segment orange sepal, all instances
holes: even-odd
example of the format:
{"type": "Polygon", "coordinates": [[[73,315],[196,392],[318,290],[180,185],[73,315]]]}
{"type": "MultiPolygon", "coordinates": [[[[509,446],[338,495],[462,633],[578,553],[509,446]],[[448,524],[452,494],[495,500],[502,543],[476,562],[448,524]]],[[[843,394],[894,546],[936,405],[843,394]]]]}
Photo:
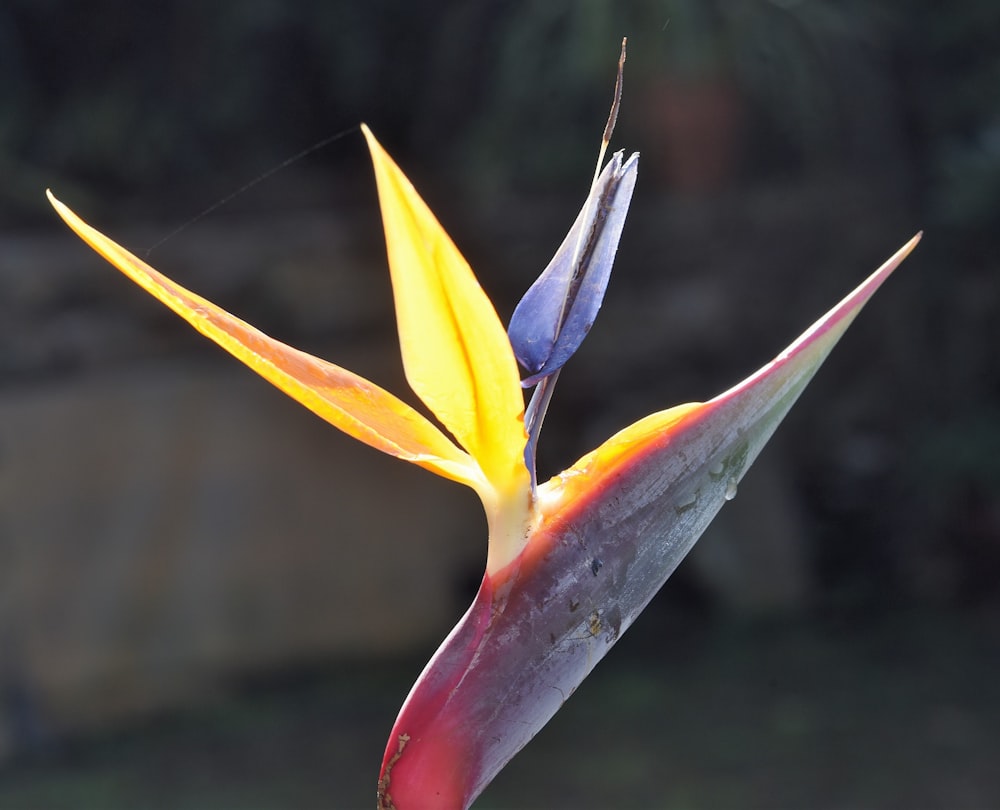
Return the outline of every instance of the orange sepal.
{"type": "Polygon", "coordinates": [[[426,418],[406,403],[364,378],[338,366],[293,348],[272,338],[166,277],[83,221],[48,191],[50,201],[63,220],[91,247],[132,280],[238,359],[294,399],[345,433],[373,447],[480,490],[484,484],[477,464],[426,418]]]}

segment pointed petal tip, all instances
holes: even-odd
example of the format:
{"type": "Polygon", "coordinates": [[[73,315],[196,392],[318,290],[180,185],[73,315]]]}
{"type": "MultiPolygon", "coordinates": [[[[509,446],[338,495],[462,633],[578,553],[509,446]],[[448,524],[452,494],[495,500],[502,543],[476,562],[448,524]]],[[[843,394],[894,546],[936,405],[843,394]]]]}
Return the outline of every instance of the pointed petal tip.
{"type": "Polygon", "coordinates": [[[374,158],[381,159],[392,162],[395,166],[394,162],[380,142],[366,123],[362,122],[359,126],[370,152],[374,158]]]}
{"type": "Polygon", "coordinates": [[[923,231],[919,231],[904,244],[881,265],[834,309],[846,310],[853,309],[855,313],[912,252],[922,239],[923,231]]]}
{"type": "Polygon", "coordinates": [[[49,202],[61,217],[65,220],[66,218],[67,207],[56,197],[50,188],[46,188],[45,193],[49,202]]]}
{"type": "Polygon", "coordinates": [[[921,228],[905,244],[896,251],[887,263],[896,262],[900,262],[908,256],[923,238],[924,232],[921,228]]]}

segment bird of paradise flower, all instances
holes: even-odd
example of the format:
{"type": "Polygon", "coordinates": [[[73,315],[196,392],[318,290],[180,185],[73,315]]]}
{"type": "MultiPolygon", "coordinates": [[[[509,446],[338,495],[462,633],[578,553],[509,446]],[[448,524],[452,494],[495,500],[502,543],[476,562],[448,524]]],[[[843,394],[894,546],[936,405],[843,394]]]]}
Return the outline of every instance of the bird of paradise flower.
{"type": "Polygon", "coordinates": [[[395,722],[384,755],[377,788],[377,807],[407,810],[467,808],[496,775],[562,705],[664,583],[724,503],[810,379],[869,298],[921,239],[919,233],[771,362],[739,384],[707,402],[685,404],[652,414],[620,431],[562,473],[539,485],[535,480],[534,447],[558,373],[586,336],[601,304],[637,176],[638,158],[616,153],[601,171],[620,96],[623,49],[615,98],[591,189],[582,211],[552,261],[519,304],[506,331],[462,255],[417,192],[366,126],[361,126],[372,157],[384,225],[402,357],[408,383],[444,429],[389,392],[350,371],[281,343],[167,278],[86,223],[48,192],[55,210],[84,241],[136,283],[274,385],[342,431],[382,451],[473,488],[484,504],[489,530],[486,568],[477,597],[418,677],[395,722]],[[526,410],[522,387],[536,388],[526,410]]]}

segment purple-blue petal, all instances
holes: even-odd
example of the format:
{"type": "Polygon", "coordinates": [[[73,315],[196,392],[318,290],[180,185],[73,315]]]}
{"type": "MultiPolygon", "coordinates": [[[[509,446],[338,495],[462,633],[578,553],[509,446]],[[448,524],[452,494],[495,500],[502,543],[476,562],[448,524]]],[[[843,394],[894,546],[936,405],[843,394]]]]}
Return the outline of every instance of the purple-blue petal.
{"type": "Polygon", "coordinates": [[[576,351],[589,331],[601,306],[636,181],[638,157],[635,153],[623,165],[621,152],[616,152],[600,175],[571,229],[547,267],[518,304],[510,321],[508,334],[516,357],[530,375],[521,383],[527,388],[558,370],[576,351]]]}

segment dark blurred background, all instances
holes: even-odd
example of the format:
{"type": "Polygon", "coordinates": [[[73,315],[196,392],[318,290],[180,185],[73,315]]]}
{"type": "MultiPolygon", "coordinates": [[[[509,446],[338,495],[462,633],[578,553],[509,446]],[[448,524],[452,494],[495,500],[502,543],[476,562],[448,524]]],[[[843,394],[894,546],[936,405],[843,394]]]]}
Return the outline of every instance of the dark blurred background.
{"type": "Polygon", "coordinates": [[[565,372],[540,445],[542,476],[559,471],[624,424],[674,403],[711,397],[763,364],[920,228],[926,239],[857,321],[713,526],[624,640],[541,735],[501,774],[477,807],[987,807],[1000,805],[1000,289],[996,258],[1000,244],[1000,3],[916,0],[577,0],[141,3],[6,0],[0,9],[0,807],[370,807],[386,734],[410,683],[471,598],[485,559],[484,523],[473,495],[349,441],[251,375],[100,261],[59,223],[42,195],[46,187],[121,242],[167,273],[271,333],[404,392],[373,180],[357,123],[367,121],[424,195],[468,258],[504,318],[561,241],[586,193],[611,95],[621,35],[630,37],[616,147],[642,152],[640,180],[605,306],[593,332],[565,372]],[[290,157],[346,129],[351,131],[241,191],[290,157]],[[223,199],[225,204],[174,234],[176,228],[223,199]]]}

